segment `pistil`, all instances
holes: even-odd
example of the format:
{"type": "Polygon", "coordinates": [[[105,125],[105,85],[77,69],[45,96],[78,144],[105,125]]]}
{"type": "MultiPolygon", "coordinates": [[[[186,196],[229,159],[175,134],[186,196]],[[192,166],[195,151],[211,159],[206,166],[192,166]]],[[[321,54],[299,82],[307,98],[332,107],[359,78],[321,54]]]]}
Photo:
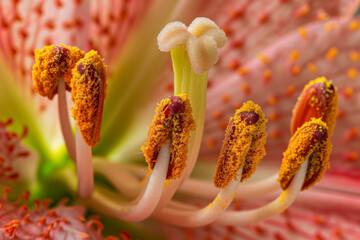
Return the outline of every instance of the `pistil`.
{"type": "Polygon", "coordinates": [[[180,179],[170,181],[156,210],[160,210],[172,197],[178,187],[190,174],[195,164],[198,154],[202,137],[204,125],[206,98],[206,94],[208,70],[217,62],[218,58],[217,48],[223,47],[227,39],[224,32],[212,21],[206,18],[196,18],[187,28],[182,22],[173,22],[166,25],[158,36],[158,43],[160,51],[171,52],[171,56],[173,65],[174,77],[174,95],[185,93],[188,97],[192,106],[196,129],[191,135],[189,147],[187,166],[180,179]]]}

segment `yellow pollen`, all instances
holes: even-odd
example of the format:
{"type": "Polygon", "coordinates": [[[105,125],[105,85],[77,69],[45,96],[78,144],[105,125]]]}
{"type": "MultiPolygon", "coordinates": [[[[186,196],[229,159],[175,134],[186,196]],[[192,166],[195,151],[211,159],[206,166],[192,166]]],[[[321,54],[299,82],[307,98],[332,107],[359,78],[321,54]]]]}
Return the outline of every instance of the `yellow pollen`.
{"type": "Polygon", "coordinates": [[[237,70],[237,71],[240,75],[245,76],[247,73],[248,75],[248,69],[247,69],[243,67],[239,67],[237,70]]]}
{"type": "Polygon", "coordinates": [[[294,62],[299,58],[299,51],[295,49],[290,53],[289,59],[294,62]]]}
{"type": "Polygon", "coordinates": [[[241,182],[249,178],[255,171],[258,164],[262,157],[266,154],[265,149],[266,135],[265,128],[267,120],[266,120],[264,115],[259,106],[250,101],[243,104],[241,108],[237,110],[233,118],[230,118],[229,123],[226,129],[225,137],[219,158],[214,178],[214,185],[219,188],[224,188],[232,181],[240,178],[241,182]],[[237,176],[237,172],[243,167],[242,176],[237,176]]]}
{"type": "Polygon", "coordinates": [[[269,62],[269,61],[268,57],[261,53],[257,54],[258,59],[260,59],[264,64],[268,64],[269,62]]]}
{"type": "Polygon", "coordinates": [[[350,79],[353,79],[357,77],[358,75],[358,70],[354,68],[350,68],[349,70],[348,68],[347,75],[350,79]]]}
{"type": "Polygon", "coordinates": [[[308,35],[307,32],[306,28],[302,27],[299,27],[298,29],[298,33],[305,39],[306,39],[308,35]]]}
{"type": "Polygon", "coordinates": [[[103,108],[103,104],[106,96],[106,90],[107,86],[106,81],[106,69],[107,67],[96,51],[92,50],[85,54],[84,58],[78,61],[72,73],[71,85],[72,101],[74,102],[74,106],[72,109],[72,115],[76,122],[83,139],[90,146],[96,146],[100,139],[100,132],[103,108]]]}
{"type": "Polygon", "coordinates": [[[326,59],[329,61],[333,60],[338,54],[338,49],[335,47],[333,47],[329,49],[326,55],[326,59]]]}
{"type": "Polygon", "coordinates": [[[51,100],[57,92],[57,88],[60,78],[64,79],[66,85],[66,89],[69,90],[70,88],[70,81],[72,77],[72,70],[77,62],[84,57],[84,52],[75,47],[67,46],[62,44],[59,46],[45,46],[41,49],[35,49],[35,62],[33,66],[32,76],[33,80],[33,84],[36,91],[42,96],[48,97],[51,100]]]}
{"type": "Polygon", "coordinates": [[[165,143],[170,142],[170,161],[167,175],[167,179],[175,179],[180,177],[186,166],[188,148],[188,144],[190,137],[190,132],[195,129],[195,122],[192,116],[192,111],[189,99],[186,94],[181,94],[162,100],[156,109],[155,114],[148,133],[148,138],[144,145],[141,148],[144,154],[145,159],[148,164],[149,169],[153,169],[157,160],[157,157],[161,147],[165,145],[165,143]]]}
{"type": "Polygon", "coordinates": [[[293,66],[291,69],[291,73],[294,75],[296,75],[300,74],[301,70],[300,66],[293,66]]]}
{"type": "Polygon", "coordinates": [[[307,65],[308,70],[312,73],[315,74],[319,73],[318,72],[317,68],[314,63],[310,62],[307,64],[307,65]]]}
{"type": "Polygon", "coordinates": [[[359,28],[359,24],[357,20],[352,20],[354,21],[351,21],[349,25],[349,29],[353,31],[358,29],[359,28]]]}
{"type": "Polygon", "coordinates": [[[350,54],[350,59],[355,62],[359,61],[360,57],[360,54],[356,51],[352,51],[350,54]]]}
{"type": "Polygon", "coordinates": [[[302,190],[306,189],[312,186],[321,179],[322,175],[330,165],[329,162],[329,157],[332,146],[329,138],[327,134],[327,124],[318,119],[313,118],[312,120],[306,123],[296,131],[290,140],[287,150],[285,151],[281,167],[279,172],[279,176],[278,180],[283,190],[286,190],[295,174],[299,171],[303,162],[307,159],[309,160],[307,171],[304,183],[302,187],[302,190]]]}

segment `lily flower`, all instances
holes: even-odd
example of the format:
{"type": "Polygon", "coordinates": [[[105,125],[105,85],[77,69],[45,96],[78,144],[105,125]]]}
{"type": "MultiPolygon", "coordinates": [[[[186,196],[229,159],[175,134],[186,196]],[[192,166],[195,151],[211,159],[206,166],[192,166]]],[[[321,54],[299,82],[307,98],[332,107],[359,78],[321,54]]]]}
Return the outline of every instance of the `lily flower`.
{"type": "MultiPolygon", "coordinates": [[[[60,1],[9,1],[0,2],[0,118],[5,132],[21,132],[23,128],[28,129],[19,138],[5,137],[1,144],[15,148],[1,148],[1,157],[12,164],[1,166],[1,187],[11,185],[14,197],[28,189],[34,199],[50,198],[57,201],[71,195],[71,204],[81,205],[104,216],[105,234],[119,234],[119,229],[129,230],[134,237],[150,238],[237,239],[336,238],[357,238],[360,234],[357,225],[360,208],[359,189],[359,153],[358,89],[357,84],[360,59],[360,21],[354,14],[357,7],[357,1],[210,1],[167,1],[163,0],[141,1],[60,1]],[[49,100],[35,93],[31,73],[34,62],[34,49],[60,44],[75,46],[85,52],[97,51],[108,65],[106,98],[103,94],[95,129],[98,145],[92,149],[86,144],[80,151],[78,142],[87,143],[83,128],[75,124],[82,119],[75,110],[75,123],[69,117],[64,103],[74,104],[75,109],[90,109],[77,103],[78,96],[90,97],[72,84],[66,84],[66,79],[52,89],[49,100]],[[187,26],[178,22],[158,36],[161,51],[171,51],[173,69],[167,55],[157,49],[156,38],[166,24],[175,20],[189,23],[197,16],[209,17],[214,21],[198,20],[187,26]],[[269,136],[266,146],[260,125],[247,123],[255,118],[255,111],[262,123],[268,118],[267,131],[269,136]],[[250,100],[259,105],[261,110],[234,112],[250,100]],[[330,159],[331,166],[316,185],[298,195],[299,191],[317,182],[328,167],[330,139],[334,146],[330,159]],[[297,146],[313,143],[315,135],[318,146],[299,153],[297,146]],[[235,135],[239,130],[254,127],[246,138],[235,135]],[[277,207],[286,207],[293,201],[293,205],[283,213],[275,215],[277,207]],[[216,163],[219,153],[223,162],[232,161],[233,166],[216,163]],[[160,105],[152,122],[154,105],[164,99],[160,105]],[[188,124],[184,136],[179,133],[186,119],[188,124]],[[140,151],[141,145],[149,168],[144,171],[144,159],[140,151]],[[329,81],[308,82],[324,75],[329,81]],[[84,138],[72,139],[75,125],[79,128],[76,135],[84,138]],[[248,182],[240,183],[245,176],[255,173],[248,182]],[[149,217],[153,219],[131,224],[126,222],[143,220],[149,217]],[[209,180],[215,172],[215,187],[209,180]],[[279,168],[281,188],[276,181],[279,168]],[[255,212],[260,218],[247,218],[255,212]],[[5,123],[6,119],[14,119],[13,124],[5,123]],[[289,156],[301,156],[301,162],[289,156]],[[211,211],[211,204],[221,208],[211,211]],[[208,215],[199,218],[201,210],[208,215]],[[251,161],[257,153],[256,164],[251,161]],[[271,206],[264,210],[260,206],[271,206]],[[95,180],[91,174],[94,168],[95,180]]],[[[65,216],[82,237],[100,240],[100,235],[76,219],[76,212],[60,203],[54,209],[60,217],[65,216]]],[[[26,210],[3,221],[4,235],[21,238],[29,225],[17,223],[27,214],[26,210]]],[[[58,229],[65,237],[69,230],[65,222],[51,224],[47,222],[47,226],[35,231],[37,235],[52,237],[58,229]]],[[[52,210],[30,206],[32,224],[52,210]]],[[[20,211],[19,205],[3,200],[2,205],[20,211]]],[[[121,233],[120,237],[127,239],[127,234],[121,233]]]]}

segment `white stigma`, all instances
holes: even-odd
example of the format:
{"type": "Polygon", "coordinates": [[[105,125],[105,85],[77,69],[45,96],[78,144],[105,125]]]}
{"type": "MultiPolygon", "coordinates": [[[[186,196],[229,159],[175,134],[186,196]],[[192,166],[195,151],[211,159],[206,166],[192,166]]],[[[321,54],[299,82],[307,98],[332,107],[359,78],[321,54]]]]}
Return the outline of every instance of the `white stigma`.
{"type": "Polygon", "coordinates": [[[168,52],[179,46],[183,46],[186,50],[192,68],[195,73],[200,74],[210,69],[218,60],[218,55],[217,48],[220,48],[224,46],[227,40],[225,33],[211,19],[200,17],[193,20],[193,21],[187,28],[185,24],[177,21],[169,23],[162,29],[157,38],[160,51],[168,52]]]}

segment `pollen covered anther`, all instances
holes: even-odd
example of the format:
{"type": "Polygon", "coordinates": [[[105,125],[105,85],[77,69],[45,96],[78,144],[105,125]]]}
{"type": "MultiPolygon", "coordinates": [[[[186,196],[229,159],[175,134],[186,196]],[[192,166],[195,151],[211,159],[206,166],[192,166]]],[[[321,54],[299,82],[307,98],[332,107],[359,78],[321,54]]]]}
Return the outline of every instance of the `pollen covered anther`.
{"type": "Polygon", "coordinates": [[[337,111],[338,99],[337,90],[331,81],[328,81],[325,77],[321,77],[309,82],[304,88],[302,93],[298,99],[297,103],[293,111],[293,115],[291,123],[291,131],[293,135],[298,128],[308,121],[312,118],[319,118],[327,124],[328,128],[328,133],[331,137],[335,124],[337,111]]]}
{"type": "Polygon", "coordinates": [[[67,90],[70,90],[70,83],[72,76],[72,70],[76,64],[80,59],[84,57],[84,52],[80,50],[76,47],[66,46],[63,44],[59,46],[49,45],[51,46],[45,46],[41,49],[35,49],[35,62],[33,66],[32,76],[33,78],[33,84],[36,91],[42,96],[46,96],[51,100],[57,92],[58,83],[61,77],[64,79],[67,90]]]}
{"type": "Polygon", "coordinates": [[[322,175],[330,165],[329,162],[329,157],[332,146],[329,137],[327,124],[321,120],[313,118],[297,130],[290,140],[287,150],[285,152],[279,174],[278,180],[283,190],[287,189],[293,177],[300,169],[303,162],[307,159],[309,160],[306,174],[302,190],[306,189],[312,186],[321,179],[322,175]]]}
{"type": "Polygon", "coordinates": [[[178,21],[169,23],[162,29],[157,38],[160,51],[168,52],[175,48],[180,46],[185,48],[192,68],[195,73],[200,74],[210,69],[218,60],[218,55],[217,48],[220,48],[224,46],[227,40],[225,32],[218,27],[212,20],[202,17],[197,17],[187,28],[186,25],[178,21]]]}
{"type": "Polygon", "coordinates": [[[96,51],[91,50],[80,60],[78,62],[73,70],[71,82],[71,90],[72,96],[71,98],[75,105],[72,109],[72,115],[76,122],[83,139],[89,146],[96,146],[100,139],[100,132],[103,108],[104,101],[106,96],[106,76],[105,72],[107,67],[96,51]]]}
{"type": "Polygon", "coordinates": [[[190,137],[190,132],[195,130],[195,124],[192,113],[190,102],[186,94],[179,94],[162,100],[160,104],[158,104],[153,121],[152,122],[148,134],[148,139],[142,148],[147,164],[148,162],[149,169],[153,169],[157,160],[160,149],[165,143],[170,142],[170,161],[167,175],[167,179],[175,179],[180,177],[186,166],[188,148],[188,144],[190,137]]]}
{"type": "Polygon", "coordinates": [[[241,179],[242,182],[250,177],[254,173],[259,162],[266,155],[265,146],[267,133],[265,131],[266,123],[267,121],[260,107],[252,102],[250,101],[243,104],[241,108],[237,110],[233,118],[231,118],[227,127],[225,137],[219,158],[214,178],[214,185],[219,188],[224,188],[233,180],[237,180],[237,173],[242,166],[243,169],[241,179]]]}

